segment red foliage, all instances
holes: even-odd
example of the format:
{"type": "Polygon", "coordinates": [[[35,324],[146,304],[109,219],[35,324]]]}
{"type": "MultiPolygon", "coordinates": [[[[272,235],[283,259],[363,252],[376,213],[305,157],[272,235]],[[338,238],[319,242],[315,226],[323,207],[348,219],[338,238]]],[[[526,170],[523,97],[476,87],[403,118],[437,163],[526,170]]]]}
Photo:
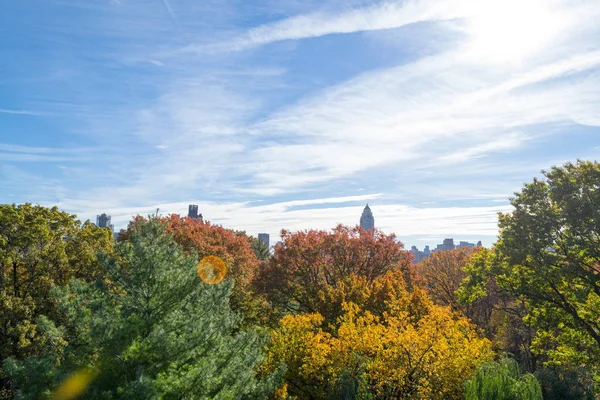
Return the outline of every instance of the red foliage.
{"type": "Polygon", "coordinates": [[[295,233],[283,230],[282,235],[283,245],[277,246],[274,253],[257,280],[257,286],[275,305],[300,311],[316,312],[318,307],[317,300],[322,293],[345,282],[352,274],[364,278],[369,285],[377,278],[384,275],[389,271],[401,270],[407,285],[410,288],[413,280],[410,254],[403,249],[403,244],[395,240],[395,235],[386,235],[378,230],[367,232],[358,227],[354,228],[339,225],[330,232],[313,230],[295,233]]]}
{"type": "Polygon", "coordinates": [[[227,274],[225,279],[235,279],[236,285],[241,289],[247,287],[255,275],[260,263],[251,247],[247,237],[218,225],[213,225],[209,222],[180,216],[173,214],[165,218],[169,231],[173,233],[175,241],[185,249],[198,252],[199,260],[207,256],[216,256],[222,259],[227,267],[227,274]]]}

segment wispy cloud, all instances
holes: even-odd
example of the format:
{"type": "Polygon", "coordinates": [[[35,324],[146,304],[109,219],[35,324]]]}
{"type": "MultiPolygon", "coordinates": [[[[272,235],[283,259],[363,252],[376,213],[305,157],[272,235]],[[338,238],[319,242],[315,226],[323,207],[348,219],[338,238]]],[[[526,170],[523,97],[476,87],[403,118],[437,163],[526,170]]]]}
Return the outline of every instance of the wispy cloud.
{"type": "Polygon", "coordinates": [[[5,114],[24,115],[29,115],[36,116],[43,115],[43,113],[39,112],[24,110],[18,110],[4,109],[0,108],[0,114],[5,114]]]}
{"type": "Polygon", "coordinates": [[[600,4],[583,0],[532,0],[526,3],[508,0],[499,7],[495,1],[449,0],[283,2],[191,1],[144,3],[140,1],[73,5],[53,0],[46,6],[61,16],[67,8],[81,17],[66,29],[59,23],[33,26],[32,37],[43,38],[57,59],[43,60],[34,50],[31,62],[12,72],[35,64],[37,69],[18,82],[29,82],[40,75],[52,77],[34,86],[15,84],[22,97],[15,103],[41,112],[0,109],[0,114],[36,115],[35,124],[12,127],[14,133],[0,136],[0,158],[5,164],[70,163],[55,174],[47,167],[37,175],[36,186],[48,173],[64,186],[39,195],[87,216],[109,211],[117,224],[124,224],[132,214],[154,211],[183,212],[188,205],[178,199],[196,199],[210,219],[235,228],[275,233],[280,229],[329,228],[336,222],[355,223],[361,211],[358,202],[376,201],[378,225],[401,235],[494,235],[497,199],[505,198],[548,163],[575,157],[600,155],[591,143],[600,125],[600,45],[600,4]],[[423,33],[431,28],[453,33],[453,40],[438,42],[423,33]],[[393,51],[379,40],[385,29],[396,46],[393,51]],[[371,31],[369,36],[347,34],[371,31]],[[588,139],[580,144],[570,137],[588,139]]]}
{"type": "Polygon", "coordinates": [[[441,156],[438,160],[439,161],[445,164],[456,162],[464,162],[473,159],[473,158],[485,156],[488,152],[497,152],[505,150],[512,150],[522,145],[528,136],[517,133],[512,133],[500,138],[481,144],[479,144],[456,151],[454,153],[441,156]]]}
{"type": "Polygon", "coordinates": [[[85,148],[58,148],[45,147],[27,146],[17,145],[5,143],[0,143],[0,151],[4,151],[17,153],[38,154],[62,154],[66,153],[79,154],[86,152],[90,152],[99,150],[95,147],[85,148]]]}
{"type": "MultiPolygon", "coordinates": [[[[154,159],[139,163],[129,170],[139,177],[126,189],[115,191],[125,199],[133,194],[153,196],[175,190],[187,192],[198,188],[215,189],[252,195],[269,196],[292,192],[388,165],[408,166],[412,163],[435,165],[452,165],[489,154],[514,150],[527,143],[528,134],[523,127],[557,122],[584,121],[593,125],[596,121],[594,105],[598,100],[592,88],[600,86],[596,76],[581,73],[597,68],[600,61],[599,52],[592,46],[579,53],[566,55],[558,49],[545,51],[543,58],[532,59],[523,65],[490,66],[486,60],[473,59],[469,46],[458,46],[429,57],[399,66],[368,71],[337,85],[328,87],[270,113],[264,105],[264,97],[256,96],[256,88],[243,78],[230,79],[190,78],[170,84],[152,105],[138,112],[138,137],[162,152],[154,159]]],[[[465,1],[415,1],[402,3],[380,3],[370,7],[337,13],[313,13],[290,18],[251,29],[246,42],[256,46],[278,41],[373,29],[387,29],[422,20],[453,19],[474,12],[465,1]]],[[[252,76],[264,76],[258,69],[252,76]]],[[[267,75],[267,80],[281,77],[267,75]]]]}
{"type": "Polygon", "coordinates": [[[424,0],[418,1],[411,0],[407,1],[390,1],[380,2],[368,7],[356,8],[341,12],[319,12],[295,16],[275,22],[262,25],[251,29],[245,34],[233,40],[223,43],[186,47],[187,51],[239,51],[254,47],[282,41],[304,39],[333,34],[340,34],[397,28],[413,23],[425,21],[449,20],[465,16],[469,12],[468,1],[464,0],[424,0]]]}

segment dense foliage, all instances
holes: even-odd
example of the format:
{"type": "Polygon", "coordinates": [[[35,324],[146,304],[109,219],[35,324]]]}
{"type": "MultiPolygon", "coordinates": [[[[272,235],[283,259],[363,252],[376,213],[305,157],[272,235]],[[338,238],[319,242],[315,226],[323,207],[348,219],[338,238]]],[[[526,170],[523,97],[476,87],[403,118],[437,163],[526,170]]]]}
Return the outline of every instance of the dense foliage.
{"type": "Polygon", "coordinates": [[[348,286],[348,281],[353,274],[364,279],[366,286],[370,286],[376,278],[383,276],[389,271],[401,271],[407,284],[411,285],[413,279],[409,253],[403,250],[403,245],[395,240],[395,235],[386,235],[378,230],[368,233],[359,228],[351,228],[340,225],[330,232],[312,230],[304,232],[292,233],[286,230],[282,231],[283,244],[276,247],[275,252],[257,278],[256,285],[259,291],[264,293],[275,309],[283,313],[294,312],[318,312],[332,321],[341,314],[341,301],[348,296],[352,298],[362,296],[360,289],[352,291],[352,285],[348,286]],[[331,291],[345,292],[335,294],[331,291]]]}
{"type": "Polygon", "coordinates": [[[489,362],[482,365],[478,368],[471,380],[467,381],[465,393],[465,400],[542,400],[542,390],[539,382],[533,375],[529,374],[521,375],[517,362],[510,359],[502,359],[497,362],[489,362]]]}
{"type": "Polygon", "coordinates": [[[600,164],[582,161],[551,169],[527,185],[510,200],[514,211],[499,216],[499,238],[494,247],[437,251],[415,266],[396,236],[339,225],[330,231],[282,232],[283,242],[271,250],[251,236],[200,220],[170,216],[136,217],[115,243],[110,230],[77,221],[76,217],[54,208],[29,205],[0,205],[0,399],[56,399],[75,398],[104,399],[363,399],[596,399],[600,391],[600,164]],[[198,261],[223,259],[226,279],[216,284],[206,284],[198,277],[198,261]]]}
{"type": "MultiPolygon", "coordinates": [[[[62,320],[57,308],[57,303],[50,298],[50,291],[56,285],[64,285],[74,278],[92,281],[101,275],[102,271],[96,260],[96,250],[110,251],[112,247],[112,236],[109,230],[97,228],[88,222],[82,225],[75,216],[52,208],[24,204],[22,205],[0,205],[0,359],[4,360],[10,357],[18,359],[38,355],[52,339],[51,334],[44,327],[51,323],[61,324],[62,320]]],[[[11,386],[5,375],[4,369],[0,364],[0,398],[12,398],[11,386]]]]}
{"type": "Polygon", "coordinates": [[[32,357],[23,362],[13,359],[6,361],[7,373],[19,388],[17,398],[47,398],[54,387],[75,371],[87,368],[97,371],[97,376],[89,385],[84,397],[92,399],[131,398],[225,399],[264,398],[272,389],[271,376],[262,381],[255,380],[254,368],[262,358],[262,336],[254,332],[239,330],[240,317],[231,312],[228,302],[231,284],[209,285],[202,283],[196,274],[197,258],[185,254],[167,233],[164,224],[157,220],[136,224],[128,240],[118,243],[115,256],[102,256],[101,265],[105,268],[107,278],[104,283],[93,285],[75,279],[65,288],[54,290],[52,294],[66,323],[62,329],[45,320],[45,328],[52,337],[39,357],[32,357]]]}
{"type": "Polygon", "coordinates": [[[512,299],[524,311],[523,320],[531,329],[530,351],[535,355],[531,368],[548,367],[562,372],[553,375],[559,386],[576,374],[579,384],[572,386],[587,388],[590,376],[597,388],[600,375],[600,164],[580,161],[574,164],[568,163],[545,172],[543,179],[534,179],[510,200],[515,210],[508,214],[501,214],[499,220],[499,239],[494,248],[468,266],[468,276],[462,290],[471,299],[486,297],[490,285],[494,285],[503,297],[512,299]]]}
{"type": "Polygon", "coordinates": [[[283,318],[280,326],[273,334],[269,349],[270,361],[274,369],[282,361],[288,366],[285,388],[289,394],[300,399],[323,399],[334,398],[340,387],[345,388],[345,398],[411,399],[415,398],[458,399],[462,397],[464,377],[469,376],[478,364],[492,357],[490,341],[478,337],[474,328],[465,318],[456,315],[448,308],[434,305],[421,291],[410,292],[399,290],[398,295],[387,304],[387,310],[379,317],[353,303],[344,303],[342,315],[335,321],[327,321],[318,313],[290,315],[283,318]],[[329,322],[327,329],[323,329],[323,324],[329,322]]]}
{"type": "MultiPolygon", "coordinates": [[[[244,233],[231,230],[200,219],[186,218],[174,214],[158,219],[164,223],[176,242],[188,253],[197,255],[198,259],[210,256],[216,256],[223,260],[227,268],[225,282],[234,283],[230,300],[231,307],[244,315],[244,324],[249,325],[263,324],[270,317],[262,296],[256,295],[251,284],[261,265],[251,238],[244,233]]],[[[126,231],[121,232],[120,239],[127,239],[137,224],[146,222],[145,218],[138,216],[130,224],[126,231]]]]}

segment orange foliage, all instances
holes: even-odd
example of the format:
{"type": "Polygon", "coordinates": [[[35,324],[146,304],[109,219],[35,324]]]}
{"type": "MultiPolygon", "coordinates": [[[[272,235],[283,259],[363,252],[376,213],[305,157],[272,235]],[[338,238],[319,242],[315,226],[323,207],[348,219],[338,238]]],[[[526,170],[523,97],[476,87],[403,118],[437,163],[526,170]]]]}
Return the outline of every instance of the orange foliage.
{"type": "Polygon", "coordinates": [[[456,292],[465,278],[466,274],[463,269],[469,262],[472,256],[480,251],[481,248],[476,247],[474,248],[462,248],[451,250],[433,252],[430,257],[424,259],[415,266],[415,270],[418,284],[427,290],[432,299],[438,304],[443,305],[450,306],[455,310],[461,309],[459,308],[456,292]]]}
{"type": "Polygon", "coordinates": [[[402,279],[402,291],[405,286],[411,287],[413,279],[409,253],[404,250],[402,244],[396,241],[394,235],[386,235],[377,230],[369,234],[360,228],[351,228],[340,225],[330,232],[313,230],[295,233],[282,230],[283,245],[277,246],[274,254],[256,279],[257,286],[273,304],[287,310],[305,312],[319,312],[327,318],[334,319],[341,311],[341,302],[351,301],[361,304],[361,299],[366,289],[371,287],[376,279],[383,276],[388,272],[397,271],[402,279]]]}
{"type": "Polygon", "coordinates": [[[238,287],[246,289],[253,278],[260,264],[254,253],[246,236],[239,234],[232,230],[217,225],[213,225],[209,222],[180,216],[173,214],[165,218],[169,231],[173,233],[175,241],[186,250],[196,251],[200,259],[209,256],[216,256],[223,260],[227,267],[227,274],[225,279],[234,279],[238,287]]]}

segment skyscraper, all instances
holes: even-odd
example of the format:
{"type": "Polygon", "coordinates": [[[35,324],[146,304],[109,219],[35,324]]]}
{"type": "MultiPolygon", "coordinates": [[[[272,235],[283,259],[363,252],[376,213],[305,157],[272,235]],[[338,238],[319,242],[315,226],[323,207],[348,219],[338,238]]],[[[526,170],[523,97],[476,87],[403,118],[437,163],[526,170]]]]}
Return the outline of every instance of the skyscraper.
{"type": "Polygon", "coordinates": [[[102,214],[97,216],[96,222],[96,226],[104,228],[108,228],[113,229],[113,225],[111,223],[111,216],[110,216],[105,213],[102,214]]]}
{"type": "Polygon", "coordinates": [[[452,250],[456,248],[453,238],[447,238],[445,239],[444,239],[442,244],[438,244],[437,246],[437,250],[452,250]]]}
{"type": "Polygon", "coordinates": [[[373,230],[374,228],[374,218],[371,210],[367,204],[363,211],[363,212],[360,219],[360,225],[364,230],[369,231],[373,230]]]}
{"type": "Polygon", "coordinates": [[[259,233],[258,236],[258,240],[262,241],[266,246],[268,249],[269,247],[269,240],[270,242],[269,234],[267,233],[259,233]]]}
{"type": "Polygon", "coordinates": [[[198,214],[198,205],[189,205],[188,210],[188,218],[197,219],[203,220],[202,214],[198,214]]]}

